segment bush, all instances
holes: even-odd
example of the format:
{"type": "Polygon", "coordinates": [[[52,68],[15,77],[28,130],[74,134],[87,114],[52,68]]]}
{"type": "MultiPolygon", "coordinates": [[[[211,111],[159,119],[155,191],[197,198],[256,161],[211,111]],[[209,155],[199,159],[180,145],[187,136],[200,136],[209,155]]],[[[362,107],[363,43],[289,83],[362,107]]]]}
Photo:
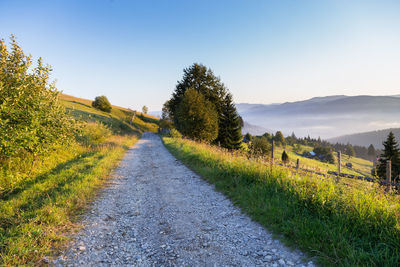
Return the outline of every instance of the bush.
{"type": "Polygon", "coordinates": [[[84,123],[82,124],[76,137],[77,141],[83,144],[88,146],[93,145],[98,145],[104,143],[112,134],[111,130],[108,127],[101,123],[97,122],[87,122],[89,123],[84,123]]]}
{"type": "Polygon", "coordinates": [[[270,152],[271,150],[271,146],[267,139],[264,137],[260,137],[258,138],[253,138],[253,139],[249,147],[250,149],[251,154],[258,155],[264,155],[270,152]]]}
{"type": "Polygon", "coordinates": [[[11,51],[7,50],[4,40],[0,40],[0,162],[16,160],[17,157],[21,157],[26,158],[28,154],[34,157],[44,154],[58,145],[62,144],[64,145],[73,140],[74,124],[75,121],[65,113],[65,109],[59,102],[58,97],[59,93],[55,87],[54,83],[49,83],[49,77],[51,70],[50,66],[44,66],[41,59],[38,60],[36,67],[30,70],[32,63],[31,56],[25,56],[22,50],[18,45],[13,35],[11,38],[11,51]]]}
{"type": "Polygon", "coordinates": [[[180,132],[173,128],[171,129],[170,130],[170,131],[168,135],[168,137],[177,138],[182,138],[182,136],[180,132]]]}
{"type": "Polygon", "coordinates": [[[97,96],[93,102],[92,101],[92,106],[95,108],[105,112],[111,112],[112,107],[106,96],[97,96]]]}

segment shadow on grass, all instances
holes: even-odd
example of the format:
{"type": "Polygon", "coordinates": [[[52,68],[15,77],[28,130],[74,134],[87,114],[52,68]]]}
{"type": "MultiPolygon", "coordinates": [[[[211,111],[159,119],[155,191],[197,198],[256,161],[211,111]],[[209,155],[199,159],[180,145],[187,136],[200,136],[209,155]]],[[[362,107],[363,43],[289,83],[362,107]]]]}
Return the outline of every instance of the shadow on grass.
{"type": "Polygon", "coordinates": [[[11,191],[4,194],[0,197],[0,199],[5,201],[9,200],[13,198],[17,198],[19,194],[27,190],[33,186],[34,185],[43,181],[47,179],[49,175],[55,175],[59,173],[60,171],[64,171],[69,169],[84,159],[95,155],[97,153],[94,151],[90,152],[87,152],[79,155],[68,161],[59,164],[55,167],[49,171],[43,174],[39,175],[32,179],[27,180],[23,182],[16,188],[11,191]]]}
{"type": "Polygon", "coordinates": [[[114,134],[141,134],[142,128],[144,127],[137,124],[133,123],[133,125],[128,124],[120,119],[115,118],[110,115],[107,116],[80,110],[78,110],[71,108],[66,108],[74,118],[85,121],[92,122],[98,121],[106,125],[111,129],[114,134]],[[139,129],[135,129],[135,127],[139,129]]]}
{"type": "MultiPolygon", "coordinates": [[[[18,226],[19,225],[25,223],[31,219],[36,217],[38,211],[49,202],[56,203],[58,197],[63,195],[72,193],[74,190],[73,186],[69,186],[70,184],[84,180],[92,171],[95,168],[101,163],[101,159],[105,157],[104,155],[98,155],[94,152],[90,152],[75,158],[65,163],[59,165],[55,168],[48,172],[27,183],[25,188],[21,188],[18,192],[15,192],[7,197],[8,201],[16,201],[16,202],[12,204],[14,210],[18,211],[13,214],[9,214],[0,218],[0,224],[1,228],[0,235],[6,236],[7,229],[18,226]],[[91,162],[84,162],[88,158],[91,157],[91,162]],[[19,199],[22,203],[17,203],[19,199]],[[72,167],[75,169],[71,171],[72,167]]],[[[5,201],[1,204],[5,205],[7,201],[5,201]]]]}

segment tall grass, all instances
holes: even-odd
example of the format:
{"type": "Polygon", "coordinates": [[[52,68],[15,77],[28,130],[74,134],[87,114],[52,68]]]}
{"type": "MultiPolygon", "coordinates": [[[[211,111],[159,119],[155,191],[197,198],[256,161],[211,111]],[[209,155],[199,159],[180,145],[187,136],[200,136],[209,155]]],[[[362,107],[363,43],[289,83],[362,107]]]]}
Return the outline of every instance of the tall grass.
{"type": "Polygon", "coordinates": [[[367,192],[364,188],[350,187],[343,183],[337,183],[332,179],[309,176],[300,176],[290,172],[281,167],[271,167],[262,163],[215,149],[209,146],[182,139],[163,138],[165,145],[175,156],[216,186],[216,189],[221,191],[231,198],[234,203],[240,207],[254,219],[269,229],[280,235],[285,242],[300,248],[307,252],[311,257],[315,257],[319,264],[331,266],[335,265],[348,266],[398,266],[400,259],[400,206],[398,197],[384,194],[378,186],[372,186],[367,192]]]}

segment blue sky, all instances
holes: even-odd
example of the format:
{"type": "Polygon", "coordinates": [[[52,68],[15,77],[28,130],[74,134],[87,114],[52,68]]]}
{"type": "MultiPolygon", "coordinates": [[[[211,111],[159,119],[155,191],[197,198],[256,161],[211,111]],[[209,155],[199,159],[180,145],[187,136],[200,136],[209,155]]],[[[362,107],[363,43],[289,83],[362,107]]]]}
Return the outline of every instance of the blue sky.
{"type": "Polygon", "coordinates": [[[400,1],[228,1],[174,1],[170,0],[116,1],[44,1],[0,0],[0,37],[6,40],[13,33],[25,51],[36,58],[40,56],[53,67],[58,89],[68,94],[91,99],[98,95],[106,95],[113,104],[139,109],[144,105],[149,106],[150,110],[160,110],[162,105],[170,96],[184,68],[196,62],[205,64],[215,72],[233,93],[235,102],[270,103],[300,100],[312,97],[339,94],[355,95],[362,94],[381,95],[400,94],[400,1]]]}

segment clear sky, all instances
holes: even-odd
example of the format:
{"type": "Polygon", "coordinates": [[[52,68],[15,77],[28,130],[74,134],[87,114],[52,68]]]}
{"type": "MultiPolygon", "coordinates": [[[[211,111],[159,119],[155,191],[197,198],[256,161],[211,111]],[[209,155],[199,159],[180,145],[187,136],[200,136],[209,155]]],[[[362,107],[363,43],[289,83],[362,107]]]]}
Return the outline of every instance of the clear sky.
{"type": "Polygon", "coordinates": [[[355,1],[345,0],[323,1],[277,0],[232,1],[149,0],[135,1],[107,0],[85,1],[58,0],[44,1],[0,0],[0,37],[6,40],[13,33],[25,51],[36,58],[40,56],[53,67],[58,89],[68,94],[91,99],[98,95],[106,95],[113,104],[139,109],[145,104],[152,110],[160,110],[162,105],[170,96],[177,82],[182,76],[182,69],[195,62],[203,63],[215,72],[233,93],[235,102],[266,103],[293,101],[319,96],[343,94],[350,95],[366,94],[375,95],[400,94],[400,1],[355,1]]]}

